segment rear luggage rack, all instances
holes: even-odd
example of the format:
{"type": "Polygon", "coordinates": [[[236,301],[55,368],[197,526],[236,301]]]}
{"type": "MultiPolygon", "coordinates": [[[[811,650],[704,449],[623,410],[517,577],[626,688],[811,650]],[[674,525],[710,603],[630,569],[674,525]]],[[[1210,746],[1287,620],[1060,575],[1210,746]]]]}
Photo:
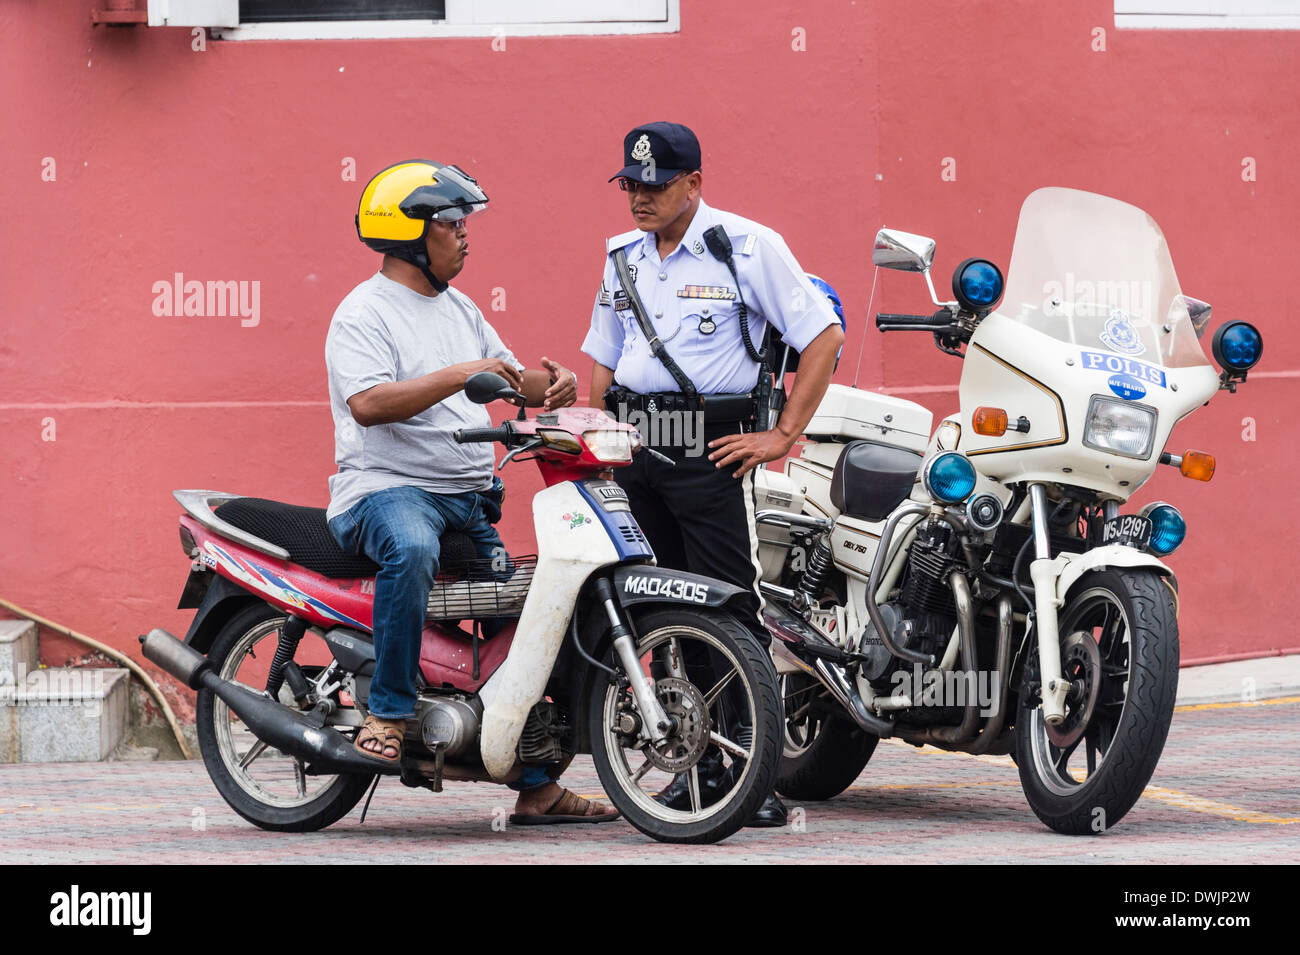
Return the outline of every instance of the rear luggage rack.
{"type": "Polygon", "coordinates": [[[534,554],[502,560],[480,559],[458,562],[445,568],[436,578],[428,598],[426,619],[455,621],[496,617],[519,617],[536,569],[537,558],[534,554]]]}
{"type": "Polygon", "coordinates": [[[214,514],[212,505],[241,498],[243,495],[207,490],[187,489],[173,491],[173,496],[186,512],[204,527],[224,537],[267,555],[285,561],[291,560],[288,551],[253,535],[221,519],[214,514]]]}

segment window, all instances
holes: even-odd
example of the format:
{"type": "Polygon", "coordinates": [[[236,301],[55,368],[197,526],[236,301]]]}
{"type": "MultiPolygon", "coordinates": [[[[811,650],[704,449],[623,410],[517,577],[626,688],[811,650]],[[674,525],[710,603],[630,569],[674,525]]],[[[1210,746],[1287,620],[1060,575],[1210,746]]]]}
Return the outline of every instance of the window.
{"type": "Polygon", "coordinates": [[[1300,0],[1114,0],[1115,26],[1119,28],[1163,29],[1300,29],[1300,0]]]}
{"type": "Polygon", "coordinates": [[[215,37],[233,40],[258,39],[302,39],[399,38],[454,36],[614,34],[678,32],[680,0],[491,0],[148,0],[150,26],[199,26],[211,28],[215,37]]]}

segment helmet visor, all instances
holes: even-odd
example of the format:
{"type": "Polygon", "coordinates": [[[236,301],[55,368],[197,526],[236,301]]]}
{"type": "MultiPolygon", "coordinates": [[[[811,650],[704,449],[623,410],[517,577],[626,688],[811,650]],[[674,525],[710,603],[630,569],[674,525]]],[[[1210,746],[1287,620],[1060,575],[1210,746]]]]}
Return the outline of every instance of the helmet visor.
{"type": "Polygon", "coordinates": [[[486,211],[487,207],[485,202],[484,204],[447,207],[436,211],[426,217],[432,220],[442,222],[456,222],[467,218],[474,214],[486,211]]]}

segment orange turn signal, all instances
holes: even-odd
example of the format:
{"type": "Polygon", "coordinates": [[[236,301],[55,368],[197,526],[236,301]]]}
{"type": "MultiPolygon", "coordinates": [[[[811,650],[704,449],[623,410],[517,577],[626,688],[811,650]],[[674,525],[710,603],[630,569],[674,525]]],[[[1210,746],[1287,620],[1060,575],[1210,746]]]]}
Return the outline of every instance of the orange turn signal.
{"type": "Polygon", "coordinates": [[[1205,452],[1189,450],[1184,453],[1180,467],[1180,472],[1185,477],[1207,482],[1212,479],[1215,469],[1215,459],[1213,455],[1205,452]]]}
{"type": "Polygon", "coordinates": [[[974,430],[977,434],[989,436],[1003,436],[1008,429],[1008,415],[1004,409],[981,406],[975,410],[972,423],[974,430]]]}

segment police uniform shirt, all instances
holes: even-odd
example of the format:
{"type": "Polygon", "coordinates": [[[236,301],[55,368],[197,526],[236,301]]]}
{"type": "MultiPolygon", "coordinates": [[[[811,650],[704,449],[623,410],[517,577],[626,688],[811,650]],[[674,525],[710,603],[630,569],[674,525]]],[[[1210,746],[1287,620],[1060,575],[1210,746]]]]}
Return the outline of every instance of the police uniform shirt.
{"type": "Polygon", "coordinates": [[[581,351],[615,372],[614,382],[636,393],[679,392],[678,384],[650,350],[619,280],[611,253],[624,247],[631,275],[651,322],[669,353],[702,394],[738,394],[750,392],[757,383],[759,366],[744,348],[739,319],[740,294],[747,305],[750,340],[760,351],[768,323],[799,353],[826,328],[840,323],[827,298],[813,287],[778,233],[751,220],[709,207],[701,200],[680,244],[661,262],[655,233],[633,230],[609,240],[604,275],[581,351]],[[702,239],[705,230],[720,224],[732,241],[734,262],[740,282],[739,296],[728,266],[714,258],[702,239]]]}

